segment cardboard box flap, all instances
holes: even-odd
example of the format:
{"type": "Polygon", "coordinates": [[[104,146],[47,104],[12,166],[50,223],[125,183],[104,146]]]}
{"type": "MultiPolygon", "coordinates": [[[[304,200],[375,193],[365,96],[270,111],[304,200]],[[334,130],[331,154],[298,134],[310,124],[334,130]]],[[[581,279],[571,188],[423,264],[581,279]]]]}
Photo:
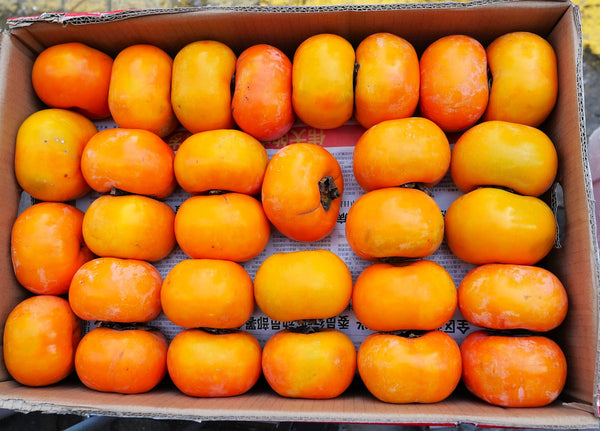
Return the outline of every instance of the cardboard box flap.
{"type": "Polygon", "coordinates": [[[476,425],[554,428],[590,428],[598,426],[598,420],[592,414],[558,403],[539,409],[506,409],[476,402],[473,397],[454,397],[441,403],[396,405],[383,403],[370,396],[359,393],[353,388],[338,398],[329,400],[309,400],[282,398],[268,390],[255,389],[244,395],[228,398],[183,398],[174,389],[161,388],[145,394],[133,395],[119,395],[88,391],[83,398],[78,384],[56,386],[45,388],[26,388],[12,382],[0,383],[0,391],[5,399],[0,406],[8,409],[53,411],[58,413],[153,417],[158,418],[198,420],[226,420],[257,421],[266,420],[280,422],[298,421],[406,424],[431,424],[453,426],[463,423],[476,425]]]}

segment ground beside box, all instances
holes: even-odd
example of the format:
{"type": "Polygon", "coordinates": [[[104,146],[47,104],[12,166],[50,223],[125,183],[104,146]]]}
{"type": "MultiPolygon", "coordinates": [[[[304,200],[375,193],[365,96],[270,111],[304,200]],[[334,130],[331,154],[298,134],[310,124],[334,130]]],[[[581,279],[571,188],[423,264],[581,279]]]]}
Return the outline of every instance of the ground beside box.
{"type": "Polygon", "coordinates": [[[0,307],[0,320],[4,322],[9,311],[26,294],[13,278],[9,252],[10,228],[16,215],[20,193],[15,182],[12,166],[16,129],[28,115],[41,107],[32,90],[29,79],[33,58],[46,46],[68,41],[85,42],[114,55],[127,45],[144,42],[160,46],[173,55],[187,43],[202,39],[216,39],[228,44],[237,54],[254,43],[270,43],[282,49],[291,57],[296,46],[310,35],[331,31],[345,37],[355,46],[367,35],[380,31],[390,31],[408,39],[419,52],[439,36],[455,33],[466,33],[487,44],[497,36],[510,31],[528,30],[547,37],[557,52],[559,63],[560,94],[556,109],[542,128],[557,145],[560,161],[559,181],[564,189],[565,222],[562,248],[555,250],[544,263],[560,277],[569,292],[570,310],[566,321],[553,336],[565,350],[569,366],[568,384],[561,399],[547,408],[507,410],[487,405],[460,390],[445,402],[432,405],[392,405],[378,402],[359,385],[338,399],[325,401],[281,399],[263,386],[246,395],[228,399],[195,399],[183,396],[168,385],[146,394],[126,397],[88,391],[75,381],[41,389],[26,388],[10,380],[4,369],[0,389],[0,407],[25,411],[40,410],[49,412],[180,418],[184,419],[360,422],[457,424],[462,423],[531,427],[582,428],[598,426],[598,280],[597,251],[590,176],[585,144],[580,30],[577,9],[568,3],[531,1],[490,3],[357,6],[299,8],[232,8],[134,12],[70,18],[74,24],[67,23],[63,15],[51,15],[33,22],[16,22],[11,31],[3,36],[0,54],[0,73],[2,77],[0,92],[0,153],[0,184],[5,192],[5,203],[0,214],[0,241],[5,251],[0,266],[4,301],[0,307]]]}

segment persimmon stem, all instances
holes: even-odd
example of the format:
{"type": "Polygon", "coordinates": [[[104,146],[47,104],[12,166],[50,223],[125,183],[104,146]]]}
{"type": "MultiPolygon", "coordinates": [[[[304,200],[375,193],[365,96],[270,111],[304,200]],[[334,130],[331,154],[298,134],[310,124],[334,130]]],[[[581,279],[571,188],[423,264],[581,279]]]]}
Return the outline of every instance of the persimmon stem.
{"type": "Polygon", "coordinates": [[[318,183],[321,200],[321,204],[326,212],[331,208],[331,204],[333,200],[341,196],[340,192],[336,185],[332,176],[326,176],[321,179],[318,183]]]}

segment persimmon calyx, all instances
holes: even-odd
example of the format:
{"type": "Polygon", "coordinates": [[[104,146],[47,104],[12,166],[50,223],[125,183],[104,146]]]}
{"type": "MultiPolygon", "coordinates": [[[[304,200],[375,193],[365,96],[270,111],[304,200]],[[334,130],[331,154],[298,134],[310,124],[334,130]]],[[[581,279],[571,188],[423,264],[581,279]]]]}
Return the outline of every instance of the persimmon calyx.
{"type": "Polygon", "coordinates": [[[341,196],[340,192],[336,185],[332,176],[325,176],[318,182],[319,190],[321,198],[321,204],[325,211],[327,211],[331,208],[331,204],[333,200],[341,196]]]}

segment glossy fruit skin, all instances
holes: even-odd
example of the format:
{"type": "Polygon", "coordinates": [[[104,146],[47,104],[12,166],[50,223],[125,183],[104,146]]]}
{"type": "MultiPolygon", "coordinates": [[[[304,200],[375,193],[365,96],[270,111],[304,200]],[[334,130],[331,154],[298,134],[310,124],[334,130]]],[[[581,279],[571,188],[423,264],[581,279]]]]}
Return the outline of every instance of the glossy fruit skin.
{"type": "Polygon", "coordinates": [[[267,166],[263,181],[261,199],[265,213],[272,224],[284,235],[294,240],[307,242],[321,239],[328,235],[336,225],[344,187],[344,181],[340,165],[331,153],[319,145],[307,143],[294,143],[282,148],[273,155],[267,166]],[[319,188],[319,182],[328,177],[333,180],[338,196],[329,201],[329,208],[323,205],[319,188]]]}
{"type": "Polygon", "coordinates": [[[16,278],[23,287],[35,294],[61,295],[67,292],[72,278],[80,266],[93,258],[93,254],[84,243],[82,232],[82,226],[84,214],[77,208],[63,203],[41,202],[26,209],[18,216],[13,225],[11,233],[11,259],[16,278]]]}
{"type": "Polygon", "coordinates": [[[433,330],[441,327],[454,315],[457,305],[457,294],[456,287],[449,273],[439,264],[429,260],[419,260],[400,264],[376,263],[364,269],[355,282],[352,297],[352,307],[359,321],[368,328],[375,331],[426,330],[433,330]]]}
{"type": "Polygon", "coordinates": [[[298,47],[293,57],[292,86],[292,101],[294,110],[298,118],[308,125],[320,129],[330,129],[339,127],[349,120],[353,114],[354,96],[353,82],[355,58],[355,53],[353,47],[347,40],[337,35],[324,33],[312,36],[303,41],[298,47]]]}
{"type": "Polygon", "coordinates": [[[476,123],[483,114],[487,106],[489,97],[487,75],[487,62],[485,49],[477,40],[465,35],[451,35],[440,38],[427,47],[420,58],[420,75],[421,81],[419,105],[423,116],[435,122],[446,132],[456,132],[466,129],[476,123]]]}
{"type": "Polygon", "coordinates": [[[214,259],[189,259],[178,262],[165,277],[160,294],[163,310],[168,319],[177,325],[186,328],[207,327],[221,329],[233,329],[241,326],[247,321],[254,311],[253,281],[243,267],[236,262],[214,259]]]}
{"type": "Polygon", "coordinates": [[[290,130],[295,120],[295,115],[292,105],[292,63],[284,53],[275,47],[267,44],[256,44],[243,51],[237,59],[235,73],[235,88],[232,100],[232,115],[237,125],[245,132],[262,141],[269,141],[278,139],[290,130]]]}
{"type": "Polygon", "coordinates": [[[459,197],[448,208],[445,217],[446,241],[451,251],[461,259],[472,264],[505,263],[532,265],[538,262],[548,254],[553,247],[556,235],[556,223],[552,211],[548,205],[536,197],[523,196],[495,188],[480,188],[459,197]]]}
{"type": "Polygon", "coordinates": [[[331,251],[323,249],[276,253],[266,258],[257,271],[254,283],[254,293],[257,305],[270,318],[280,321],[286,321],[330,318],[344,311],[349,304],[352,293],[352,276],[345,262],[331,251]]]}
{"type": "Polygon", "coordinates": [[[434,403],[444,400],[454,391],[460,380],[462,368],[460,348],[450,335],[440,331],[430,331],[419,337],[410,338],[388,333],[377,333],[369,335],[360,345],[357,357],[358,371],[362,380],[371,394],[381,401],[398,404],[415,403],[434,403]]]}
{"type": "Polygon", "coordinates": [[[355,116],[358,122],[367,129],[382,121],[394,119],[411,117],[418,106],[420,81],[419,59],[413,46],[407,40],[390,33],[375,33],[363,39],[356,49],[356,61],[358,65],[355,90],[355,116]]]}
{"type": "Polygon", "coordinates": [[[133,129],[115,128],[101,131],[95,134],[88,142],[82,154],[81,163],[82,173],[87,183],[96,191],[102,193],[109,193],[113,188],[131,193],[145,195],[162,199],[171,194],[176,185],[173,166],[175,154],[171,148],[155,133],[141,129],[133,129]]]}
{"type": "Polygon", "coordinates": [[[10,375],[18,382],[24,385],[38,387],[57,383],[66,377],[73,371],[75,350],[81,337],[81,324],[78,318],[72,312],[67,300],[57,296],[49,295],[36,295],[21,302],[11,311],[6,320],[3,337],[3,347],[4,363],[10,375]]]}
{"type": "Polygon", "coordinates": [[[233,128],[234,123],[231,111],[231,83],[235,70],[236,57],[233,51],[223,43],[210,40],[202,40],[188,44],[178,52],[174,59],[173,65],[171,91],[171,103],[176,116],[181,124],[192,133],[216,129],[233,128]]]}
{"type": "Polygon", "coordinates": [[[499,330],[522,329],[540,332],[549,331],[559,326],[565,318],[568,308],[568,298],[564,286],[554,274],[544,268],[526,265],[502,264],[487,264],[476,267],[465,276],[459,285],[458,292],[459,308],[465,319],[476,326],[499,330]]]}
{"type": "Polygon", "coordinates": [[[189,256],[196,259],[220,259],[244,262],[257,256],[267,245],[270,235],[270,224],[259,201],[251,196],[239,193],[226,193],[219,195],[201,195],[188,198],[180,207],[175,218],[175,234],[177,242],[183,251],[189,256]]]}
{"type": "Polygon", "coordinates": [[[64,202],[78,198],[86,194],[90,189],[82,174],[80,164],[82,152],[87,142],[97,131],[95,124],[81,114],[62,109],[45,109],[36,112],[29,116],[21,125],[17,133],[14,162],[16,179],[21,187],[28,193],[37,199],[45,201],[64,202]]]}
{"type": "Polygon", "coordinates": [[[567,366],[566,359],[560,347],[552,340],[543,336],[508,336],[490,335],[483,331],[477,331],[468,335],[460,345],[463,364],[462,379],[468,390],[478,397],[491,404],[506,407],[540,407],[551,403],[558,397],[564,386],[567,374],[567,366]]]}
{"type": "Polygon", "coordinates": [[[413,182],[422,183],[428,187],[434,186],[444,177],[450,165],[451,155],[450,144],[444,132],[433,121],[420,117],[405,118],[383,121],[370,128],[362,134],[355,146],[353,154],[353,172],[358,183],[365,191],[369,191],[381,188],[398,186],[413,182]]]}
{"type": "Polygon", "coordinates": [[[143,260],[154,262],[166,257],[175,246],[174,224],[175,214],[172,208],[167,204],[145,196],[137,195],[114,196],[105,195],[98,198],[92,202],[85,213],[82,226],[84,239],[89,248],[97,255],[103,257],[112,257],[143,260]]]}
{"type": "Polygon", "coordinates": [[[178,333],[170,343],[167,358],[168,373],[171,379],[180,391],[187,395],[197,397],[224,397],[240,395],[250,390],[258,380],[261,374],[261,348],[258,342],[251,334],[241,331],[234,331],[229,333],[215,334],[198,329],[187,329],[178,333]]]}
{"type": "Polygon", "coordinates": [[[520,124],[503,121],[487,121],[474,126],[462,134],[453,148],[450,170],[453,181],[462,192],[469,192],[480,186],[502,186],[528,196],[539,196],[548,190],[556,177],[558,162],[557,153],[553,143],[545,133],[536,128],[520,124]]]}
{"type": "Polygon", "coordinates": [[[444,219],[440,209],[435,201],[424,192],[416,189],[392,187],[374,190],[366,193],[353,203],[348,213],[345,229],[346,238],[351,248],[359,257],[369,260],[390,257],[420,258],[425,257],[435,252],[441,244],[444,236],[444,219]]]}
{"type": "Polygon", "coordinates": [[[260,192],[268,160],[268,155],[263,145],[255,138],[244,132],[231,129],[220,129],[196,133],[186,139],[178,149],[175,156],[174,169],[177,181],[181,187],[189,193],[194,194],[202,193],[212,190],[221,190],[256,195],[260,192]]]}
{"type": "Polygon", "coordinates": [[[490,72],[493,78],[490,90],[490,97],[487,109],[483,117],[486,120],[501,120],[519,123],[535,127],[541,125],[551,112],[555,105],[558,94],[558,72],[556,55],[552,46],[543,38],[535,34],[527,32],[512,32],[499,37],[490,44],[487,49],[487,54],[490,72]]]}
{"type": "Polygon", "coordinates": [[[166,374],[167,340],[160,332],[141,329],[129,329],[121,330],[104,327],[99,327],[93,329],[82,338],[77,348],[75,356],[75,368],[78,376],[82,383],[89,388],[97,391],[127,394],[134,394],[147,392],[154,388],[163,378],[166,374]]]}
{"type": "Polygon", "coordinates": [[[341,395],[351,383],[355,375],[356,369],[356,350],[350,338],[342,332],[334,329],[327,329],[308,334],[289,330],[282,330],[276,333],[268,340],[263,349],[262,362],[263,373],[270,387],[280,396],[292,398],[317,399],[330,399],[341,395]]]}
{"type": "Polygon", "coordinates": [[[92,119],[101,119],[110,116],[110,112],[108,104],[108,95],[113,59],[103,52],[82,43],[73,42],[54,45],[41,52],[35,60],[32,71],[32,81],[34,89],[39,98],[49,107],[58,108],[72,109],[92,119]]]}
{"type": "Polygon", "coordinates": [[[141,260],[106,257],[94,259],[81,266],[74,276],[70,286],[68,298],[74,313],[83,320],[92,321],[104,321],[125,323],[148,322],[157,317],[161,311],[160,293],[163,280],[159,272],[152,264],[141,260]]]}
{"type": "Polygon", "coordinates": [[[109,106],[112,117],[119,127],[147,130],[164,138],[176,129],[178,122],[171,106],[171,84],[173,60],[166,52],[156,46],[145,44],[135,44],[128,47],[119,52],[114,61],[112,69],[108,98],[109,106]]]}

